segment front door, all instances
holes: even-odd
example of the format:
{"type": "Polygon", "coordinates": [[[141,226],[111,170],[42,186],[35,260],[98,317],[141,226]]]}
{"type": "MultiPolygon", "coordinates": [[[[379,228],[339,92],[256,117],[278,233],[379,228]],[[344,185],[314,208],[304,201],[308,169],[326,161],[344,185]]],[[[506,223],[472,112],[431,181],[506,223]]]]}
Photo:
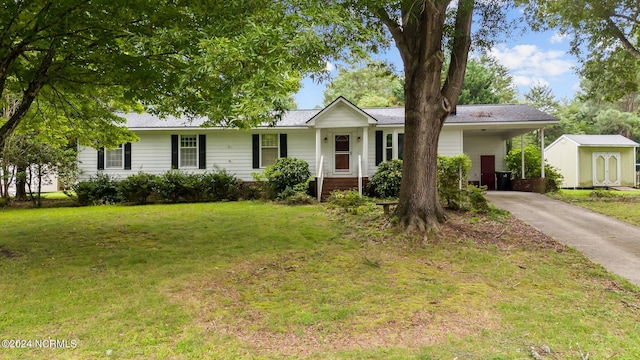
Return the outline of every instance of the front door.
{"type": "Polygon", "coordinates": [[[350,139],[352,137],[348,134],[334,134],[334,172],[336,175],[351,174],[351,148],[350,139]]]}
{"type": "Polygon", "coordinates": [[[481,181],[480,185],[486,185],[488,190],[495,190],[495,155],[485,155],[481,157],[481,181]]]}

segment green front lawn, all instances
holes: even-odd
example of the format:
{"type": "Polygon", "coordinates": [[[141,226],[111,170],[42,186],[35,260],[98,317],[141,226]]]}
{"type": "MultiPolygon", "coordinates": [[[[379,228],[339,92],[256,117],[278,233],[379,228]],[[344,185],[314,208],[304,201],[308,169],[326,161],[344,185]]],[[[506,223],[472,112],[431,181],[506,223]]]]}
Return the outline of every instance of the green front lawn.
{"type": "Polygon", "coordinates": [[[603,190],[561,190],[551,196],[591,210],[613,217],[640,227],[640,190],[625,191],[603,190]]]}
{"type": "Polygon", "coordinates": [[[487,217],[453,214],[439,237],[423,242],[421,238],[395,234],[391,228],[382,229],[381,209],[357,217],[318,206],[289,207],[251,202],[41,209],[12,209],[0,211],[0,333],[3,339],[49,339],[77,341],[74,349],[0,349],[0,358],[110,358],[233,359],[273,358],[474,359],[503,359],[530,358],[532,345],[540,354],[557,359],[581,359],[580,351],[594,358],[640,358],[640,293],[638,289],[516,221],[495,215],[487,217]],[[543,346],[548,346],[553,354],[544,355],[543,346]]]}

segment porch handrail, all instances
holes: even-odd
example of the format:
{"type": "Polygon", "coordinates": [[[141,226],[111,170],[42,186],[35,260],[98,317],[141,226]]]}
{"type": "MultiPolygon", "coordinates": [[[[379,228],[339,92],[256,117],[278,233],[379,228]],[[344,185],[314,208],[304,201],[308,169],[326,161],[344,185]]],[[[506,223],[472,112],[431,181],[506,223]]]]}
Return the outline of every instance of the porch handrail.
{"type": "Polygon", "coordinates": [[[322,154],[321,156],[318,164],[317,173],[317,197],[318,201],[321,201],[322,190],[323,186],[324,175],[323,166],[324,158],[322,154]]]}
{"type": "Polygon", "coordinates": [[[362,195],[363,193],[362,189],[363,185],[362,183],[363,181],[362,174],[362,160],[361,155],[358,155],[358,187],[359,195],[363,196],[362,195]]]}

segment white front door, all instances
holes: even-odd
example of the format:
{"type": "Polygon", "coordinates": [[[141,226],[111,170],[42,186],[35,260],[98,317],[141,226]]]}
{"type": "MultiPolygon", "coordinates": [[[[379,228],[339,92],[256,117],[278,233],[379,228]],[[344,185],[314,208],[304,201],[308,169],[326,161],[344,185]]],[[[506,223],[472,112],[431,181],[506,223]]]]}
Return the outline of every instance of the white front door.
{"type": "Polygon", "coordinates": [[[620,152],[594,152],[592,155],[593,177],[593,186],[619,186],[620,184],[621,171],[620,164],[620,152]]]}
{"type": "Polygon", "coordinates": [[[333,148],[334,152],[333,157],[333,169],[334,175],[352,175],[352,167],[351,165],[352,161],[351,157],[352,151],[352,135],[347,133],[343,134],[335,133],[332,136],[333,148]]]}

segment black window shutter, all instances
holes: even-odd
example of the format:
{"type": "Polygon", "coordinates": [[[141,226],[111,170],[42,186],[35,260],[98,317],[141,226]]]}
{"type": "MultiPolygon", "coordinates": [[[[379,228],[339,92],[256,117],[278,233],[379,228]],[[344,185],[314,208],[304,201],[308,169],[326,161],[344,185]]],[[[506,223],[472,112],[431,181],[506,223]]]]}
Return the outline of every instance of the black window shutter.
{"type": "Polygon", "coordinates": [[[199,169],[206,169],[206,135],[204,134],[200,134],[199,136],[198,143],[199,165],[199,169]]]}
{"type": "Polygon", "coordinates": [[[100,170],[104,170],[105,166],[105,152],[104,148],[100,148],[97,152],[97,169],[100,170]]]}
{"type": "Polygon", "coordinates": [[[131,143],[129,142],[124,145],[124,169],[127,170],[131,170],[131,143]]]}
{"type": "Polygon", "coordinates": [[[282,158],[286,158],[287,156],[287,134],[280,134],[280,139],[279,137],[280,143],[280,157],[282,158]]]}
{"type": "Polygon", "coordinates": [[[383,131],[376,131],[375,134],[375,164],[376,166],[380,164],[383,160],[383,131]]]}
{"type": "Polygon", "coordinates": [[[399,159],[403,159],[404,138],[404,134],[400,133],[402,134],[398,134],[398,157],[399,159]]]}
{"type": "Polygon", "coordinates": [[[177,169],[178,167],[178,156],[179,136],[177,135],[171,135],[171,168],[173,169],[177,169]]]}
{"type": "Polygon", "coordinates": [[[256,169],[260,167],[260,135],[258,134],[253,134],[252,137],[252,166],[255,170],[256,169]]]}

